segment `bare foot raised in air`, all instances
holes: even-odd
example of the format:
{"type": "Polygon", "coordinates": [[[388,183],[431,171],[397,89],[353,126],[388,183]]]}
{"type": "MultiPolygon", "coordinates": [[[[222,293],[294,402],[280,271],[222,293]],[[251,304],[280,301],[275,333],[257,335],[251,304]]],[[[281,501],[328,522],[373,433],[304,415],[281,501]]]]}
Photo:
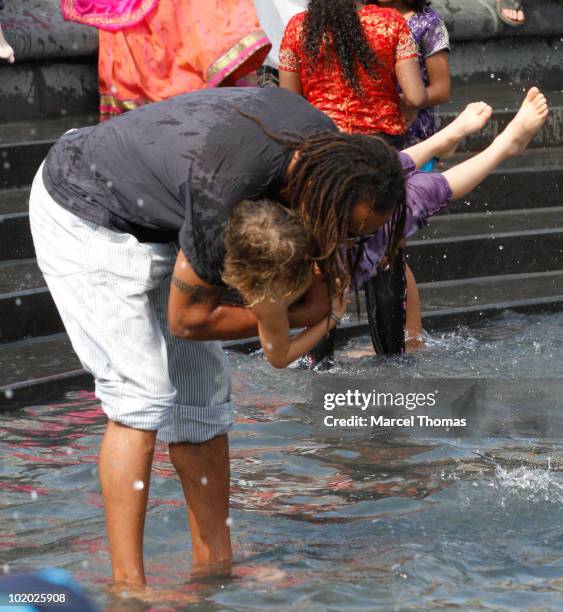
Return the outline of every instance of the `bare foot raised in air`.
{"type": "Polygon", "coordinates": [[[493,113],[493,108],[484,102],[475,102],[469,104],[464,110],[448,127],[455,135],[453,140],[456,144],[439,154],[440,159],[447,159],[455,153],[460,142],[466,137],[483,129],[490,119],[493,113]]]}
{"type": "Polygon", "coordinates": [[[507,152],[509,156],[514,156],[518,155],[524,151],[530,142],[544,124],[548,116],[549,112],[547,101],[545,97],[537,87],[533,87],[528,92],[517,114],[504,130],[497,138],[497,142],[507,147],[507,152]]]}
{"type": "Polygon", "coordinates": [[[5,60],[10,63],[14,63],[15,57],[13,48],[9,45],[4,37],[1,26],[0,28],[0,60],[5,60]]]}

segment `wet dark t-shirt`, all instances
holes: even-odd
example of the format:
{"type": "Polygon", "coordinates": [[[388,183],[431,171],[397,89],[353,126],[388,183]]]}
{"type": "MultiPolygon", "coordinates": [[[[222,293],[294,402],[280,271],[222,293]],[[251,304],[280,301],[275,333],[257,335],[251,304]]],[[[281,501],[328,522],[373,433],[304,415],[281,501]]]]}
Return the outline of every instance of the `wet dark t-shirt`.
{"type": "Polygon", "coordinates": [[[67,133],[51,149],[44,166],[43,179],[48,192],[61,206],[82,218],[116,231],[130,233],[145,242],[165,242],[177,240],[197,274],[208,283],[220,284],[224,258],[224,234],[231,211],[243,199],[278,198],[291,153],[288,149],[273,140],[253,121],[242,116],[237,109],[260,119],[267,128],[275,133],[291,132],[301,134],[338,130],[330,119],[307,103],[303,98],[286,90],[274,88],[226,88],[190,93],[140,108],[98,125],[67,133]]]}

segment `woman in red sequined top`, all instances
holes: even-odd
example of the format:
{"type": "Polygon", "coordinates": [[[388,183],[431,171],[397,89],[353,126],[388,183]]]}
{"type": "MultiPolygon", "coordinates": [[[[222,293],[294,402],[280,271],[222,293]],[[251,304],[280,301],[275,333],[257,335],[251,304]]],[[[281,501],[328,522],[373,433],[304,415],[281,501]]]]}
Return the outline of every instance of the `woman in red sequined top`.
{"type": "Polygon", "coordinates": [[[324,112],[345,132],[388,136],[392,144],[398,145],[407,128],[398,91],[398,83],[404,93],[403,106],[414,109],[423,107],[426,101],[426,92],[419,73],[415,43],[405,21],[397,11],[353,0],[309,0],[308,11],[295,15],[287,24],[280,51],[280,85],[301,94],[313,105],[324,112]]]}

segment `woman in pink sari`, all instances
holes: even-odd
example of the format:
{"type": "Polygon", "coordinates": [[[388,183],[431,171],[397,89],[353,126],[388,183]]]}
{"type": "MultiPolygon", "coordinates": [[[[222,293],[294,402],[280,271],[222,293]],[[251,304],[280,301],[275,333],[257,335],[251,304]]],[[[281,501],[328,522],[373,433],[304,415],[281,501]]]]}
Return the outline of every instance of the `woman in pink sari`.
{"type": "Polygon", "coordinates": [[[162,100],[182,93],[211,87],[241,85],[262,64],[271,47],[269,40],[259,25],[252,0],[118,0],[62,0],[63,15],[67,19],[96,27],[100,30],[99,49],[99,68],[100,112],[103,119],[154,101],[162,100]]]}

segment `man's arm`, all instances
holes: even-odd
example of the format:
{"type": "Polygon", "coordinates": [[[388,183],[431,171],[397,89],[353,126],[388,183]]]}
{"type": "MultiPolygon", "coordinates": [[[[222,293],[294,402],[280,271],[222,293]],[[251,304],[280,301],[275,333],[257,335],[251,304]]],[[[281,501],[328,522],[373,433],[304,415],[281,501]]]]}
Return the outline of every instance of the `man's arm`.
{"type": "Polygon", "coordinates": [[[301,80],[300,73],[296,72],[291,72],[280,69],[279,72],[279,86],[291,90],[299,95],[303,95],[302,83],[301,80]]]}
{"type": "Polygon", "coordinates": [[[310,326],[316,324],[329,314],[331,310],[331,304],[328,295],[328,291],[326,283],[323,277],[320,273],[316,272],[313,277],[313,281],[306,293],[303,300],[290,306],[288,313],[291,328],[297,328],[310,326]]]}
{"type": "Polygon", "coordinates": [[[181,250],[177,258],[173,273],[168,304],[168,322],[171,333],[176,336],[192,340],[222,340],[246,338],[256,336],[257,332],[257,319],[250,309],[242,307],[221,304],[220,300],[224,292],[224,288],[211,285],[202,280],[195,272],[181,250]]]}

